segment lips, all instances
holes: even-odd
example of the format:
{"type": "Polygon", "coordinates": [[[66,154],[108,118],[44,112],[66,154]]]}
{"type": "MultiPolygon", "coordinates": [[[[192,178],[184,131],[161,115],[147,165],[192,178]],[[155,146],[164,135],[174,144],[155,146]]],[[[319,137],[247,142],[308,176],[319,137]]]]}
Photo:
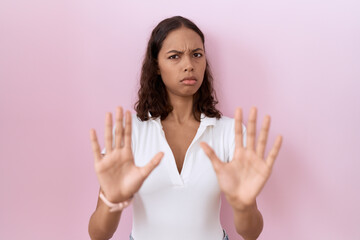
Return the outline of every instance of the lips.
{"type": "Polygon", "coordinates": [[[193,76],[189,76],[191,77],[185,77],[185,78],[181,80],[181,83],[187,86],[192,86],[196,85],[197,79],[193,76]]]}
{"type": "Polygon", "coordinates": [[[190,77],[185,77],[185,78],[181,80],[181,82],[188,81],[196,81],[198,80],[194,77],[192,76],[190,77]]]}

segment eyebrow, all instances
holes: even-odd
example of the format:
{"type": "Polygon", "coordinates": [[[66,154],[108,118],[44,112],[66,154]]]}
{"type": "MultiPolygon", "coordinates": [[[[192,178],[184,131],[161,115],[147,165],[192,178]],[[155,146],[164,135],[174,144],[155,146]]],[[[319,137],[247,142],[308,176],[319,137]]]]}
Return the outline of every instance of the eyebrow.
{"type": "MultiPolygon", "coordinates": [[[[175,50],[171,50],[169,51],[165,54],[174,53],[181,54],[185,52],[181,51],[175,50]]],[[[197,48],[191,51],[192,52],[201,51],[205,51],[201,48],[197,48]]]]}

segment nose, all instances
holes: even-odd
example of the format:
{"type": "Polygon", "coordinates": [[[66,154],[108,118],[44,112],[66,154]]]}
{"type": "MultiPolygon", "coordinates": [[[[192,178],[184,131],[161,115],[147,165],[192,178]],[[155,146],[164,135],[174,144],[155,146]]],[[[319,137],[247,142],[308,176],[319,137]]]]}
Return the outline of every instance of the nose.
{"type": "Polygon", "coordinates": [[[190,68],[185,68],[185,70],[183,71],[187,72],[189,72],[187,71],[191,72],[195,69],[192,67],[188,67],[190,68]]]}
{"type": "Polygon", "coordinates": [[[184,66],[184,72],[190,72],[194,71],[194,67],[191,57],[186,57],[184,61],[185,61],[184,66]]]}

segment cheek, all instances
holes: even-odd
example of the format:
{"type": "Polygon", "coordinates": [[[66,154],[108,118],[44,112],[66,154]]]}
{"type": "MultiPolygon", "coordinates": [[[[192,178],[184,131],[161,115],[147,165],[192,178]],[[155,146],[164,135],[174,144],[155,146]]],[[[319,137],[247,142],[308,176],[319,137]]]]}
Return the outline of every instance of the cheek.
{"type": "Polygon", "coordinates": [[[181,76],[181,69],[179,64],[173,63],[166,63],[168,64],[163,64],[161,70],[161,74],[164,80],[164,78],[166,78],[170,81],[178,78],[180,73],[181,76]]]}
{"type": "Polygon", "coordinates": [[[172,69],[166,68],[165,68],[161,71],[161,75],[164,81],[170,81],[173,76],[173,74],[171,70],[172,69]]]}
{"type": "Polygon", "coordinates": [[[170,75],[173,71],[172,67],[170,66],[165,66],[163,69],[164,76],[165,75],[170,75]]]}
{"type": "Polygon", "coordinates": [[[173,72],[174,66],[172,66],[172,64],[168,62],[163,62],[161,65],[160,70],[163,75],[167,75],[172,73],[170,72],[173,72]]]}
{"type": "Polygon", "coordinates": [[[160,68],[161,74],[162,79],[164,83],[164,84],[169,85],[167,84],[171,83],[176,76],[176,74],[174,70],[174,67],[172,66],[167,65],[163,65],[161,69],[160,68]]]}
{"type": "Polygon", "coordinates": [[[202,74],[204,74],[206,69],[206,61],[205,61],[201,63],[201,68],[202,74]]]}

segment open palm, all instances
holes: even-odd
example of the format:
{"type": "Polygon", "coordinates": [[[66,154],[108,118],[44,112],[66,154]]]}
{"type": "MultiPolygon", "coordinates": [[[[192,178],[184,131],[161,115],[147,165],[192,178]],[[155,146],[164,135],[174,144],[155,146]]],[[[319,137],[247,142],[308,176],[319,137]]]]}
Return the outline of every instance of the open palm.
{"type": "Polygon", "coordinates": [[[201,146],[211,161],[217,176],[219,185],[225,196],[232,207],[240,210],[248,206],[255,204],[257,197],[270,176],[274,162],[280,149],[282,141],[282,137],[278,136],[275,143],[266,159],[264,158],[266,145],[270,126],[270,117],[266,116],[263,122],[261,130],[256,147],[255,149],[256,125],[257,112],[256,108],[252,108],[250,114],[247,129],[248,130],[247,135],[246,147],[243,146],[242,123],[242,110],[237,108],[235,115],[235,149],[233,159],[228,163],[222,162],[216,155],[213,149],[207,144],[202,141],[201,146]]]}
{"type": "Polygon", "coordinates": [[[131,116],[130,112],[126,111],[125,124],[125,130],[123,126],[123,109],[118,106],[116,115],[115,144],[113,148],[113,139],[112,130],[113,126],[112,121],[112,114],[108,113],[106,117],[105,126],[105,145],[106,153],[104,157],[102,157],[100,147],[97,138],[95,130],[91,130],[90,135],[95,162],[95,169],[100,185],[102,191],[109,201],[114,202],[121,202],[129,199],[139,190],[142,184],[147,177],[158,164],[163,156],[163,153],[160,152],[154,156],[152,160],[148,164],[143,167],[137,167],[134,162],[134,159],[131,147],[131,133],[132,129],[131,116]]]}

